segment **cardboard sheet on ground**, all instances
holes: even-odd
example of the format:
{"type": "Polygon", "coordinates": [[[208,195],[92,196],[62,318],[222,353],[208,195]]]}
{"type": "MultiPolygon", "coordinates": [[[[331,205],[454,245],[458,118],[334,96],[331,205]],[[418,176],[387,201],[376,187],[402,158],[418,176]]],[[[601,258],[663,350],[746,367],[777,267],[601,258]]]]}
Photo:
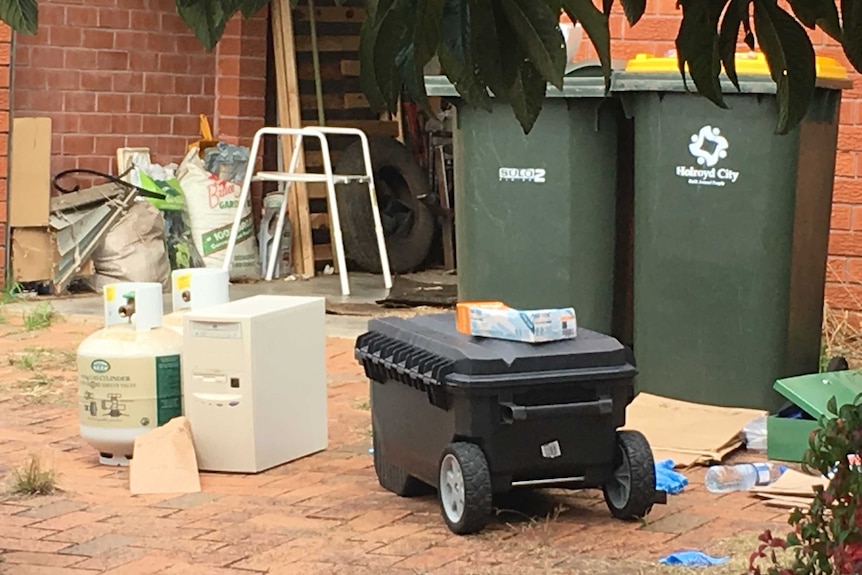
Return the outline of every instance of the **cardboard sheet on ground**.
{"type": "Polygon", "coordinates": [[[782,475],[777,481],[770,485],[761,487],[752,488],[750,492],[766,495],[808,497],[813,497],[814,493],[814,487],[821,486],[825,488],[828,484],[828,480],[823,477],[818,477],[788,469],[782,475]]]}
{"type": "Polygon", "coordinates": [[[190,424],[185,417],[176,417],[163,426],[135,438],[133,458],[130,465],[130,490],[132,494],[197,493],[201,491],[198,467],[192,437],[190,424]]]}
{"type": "Polygon", "coordinates": [[[652,448],[656,460],[672,459],[678,467],[690,467],[696,465],[703,465],[722,460],[726,455],[742,446],[741,431],[746,424],[757,416],[766,415],[766,411],[738,408],[726,408],[693,403],[661,397],[641,392],[627,408],[625,429],[638,430],[646,436],[652,448]]]}

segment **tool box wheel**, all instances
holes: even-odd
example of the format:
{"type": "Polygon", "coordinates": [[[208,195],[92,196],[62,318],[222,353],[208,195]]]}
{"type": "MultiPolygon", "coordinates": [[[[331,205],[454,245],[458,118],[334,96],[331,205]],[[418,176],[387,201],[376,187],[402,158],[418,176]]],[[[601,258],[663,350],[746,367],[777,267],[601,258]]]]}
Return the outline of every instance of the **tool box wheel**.
{"type": "Polygon", "coordinates": [[[375,470],[380,486],[389,491],[401,497],[414,497],[433,493],[433,488],[416,478],[408,474],[398,467],[388,462],[383,456],[379,446],[376,433],[373,433],[373,460],[375,470]]]}
{"type": "Polygon", "coordinates": [[[643,518],[650,512],[655,501],[656,477],[654,460],[650,446],[644,435],[637,431],[622,431],[617,433],[619,455],[617,460],[618,466],[613,475],[603,488],[606,504],[614,517],[626,520],[643,518]]]}
{"type": "Polygon", "coordinates": [[[449,445],[443,452],[439,465],[440,479],[438,492],[443,517],[450,530],[455,534],[464,535],[481,531],[487,523],[491,511],[492,501],[492,489],[490,471],[485,455],[479,446],[465,442],[457,442],[449,445]]]}

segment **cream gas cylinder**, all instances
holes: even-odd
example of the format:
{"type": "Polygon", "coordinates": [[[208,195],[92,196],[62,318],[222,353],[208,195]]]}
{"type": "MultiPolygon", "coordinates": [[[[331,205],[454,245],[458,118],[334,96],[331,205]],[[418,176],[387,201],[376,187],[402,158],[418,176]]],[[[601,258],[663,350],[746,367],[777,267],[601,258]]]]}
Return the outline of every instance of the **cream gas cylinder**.
{"type": "Polygon", "coordinates": [[[77,358],[80,429],[82,438],[99,452],[100,464],[120,466],[127,465],[132,455],[135,437],[157,427],[182,414],[181,359],[183,338],[173,330],[162,326],[163,303],[162,285],[158,283],[118,283],[105,286],[103,295],[104,301],[105,327],[86,338],[79,346],[77,358]]]}
{"type": "Polygon", "coordinates": [[[172,312],[164,317],[163,325],[182,335],[183,331],[183,315],[191,310],[199,310],[204,308],[229,302],[229,272],[221,269],[194,268],[176,270],[172,271],[172,312]]]}

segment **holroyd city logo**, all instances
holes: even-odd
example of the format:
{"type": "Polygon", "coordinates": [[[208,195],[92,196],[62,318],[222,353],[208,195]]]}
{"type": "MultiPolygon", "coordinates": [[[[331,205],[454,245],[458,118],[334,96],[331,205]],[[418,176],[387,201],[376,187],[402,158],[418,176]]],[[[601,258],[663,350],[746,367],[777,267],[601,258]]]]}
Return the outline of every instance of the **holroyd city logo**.
{"type": "Polygon", "coordinates": [[[699,167],[681,166],[676,167],[676,175],[687,179],[690,185],[699,185],[725,186],[727,182],[735,183],[741,173],[727,168],[717,168],[718,163],[727,158],[730,145],[726,137],[722,136],[719,128],[707,125],[702,127],[697,133],[692,135],[688,148],[689,152],[695,159],[699,167]]]}

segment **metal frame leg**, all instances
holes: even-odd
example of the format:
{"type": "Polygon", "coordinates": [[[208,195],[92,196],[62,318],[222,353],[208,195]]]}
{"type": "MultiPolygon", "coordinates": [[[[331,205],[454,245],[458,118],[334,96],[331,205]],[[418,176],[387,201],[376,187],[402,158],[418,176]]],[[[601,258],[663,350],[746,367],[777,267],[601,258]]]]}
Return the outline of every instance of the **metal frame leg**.
{"type": "MultiPolygon", "coordinates": [[[[274,249],[270,255],[265,278],[268,281],[272,280],[274,273],[276,263],[281,253],[281,243],[285,219],[288,208],[288,202],[289,194],[293,184],[292,182],[287,182],[284,186],[282,208],[279,213],[275,231],[275,238],[273,242],[274,249]]],[[[295,171],[303,141],[302,134],[295,136],[294,148],[288,170],[288,173],[293,174],[295,171]]],[[[292,234],[297,232],[292,230],[292,234]]]]}

